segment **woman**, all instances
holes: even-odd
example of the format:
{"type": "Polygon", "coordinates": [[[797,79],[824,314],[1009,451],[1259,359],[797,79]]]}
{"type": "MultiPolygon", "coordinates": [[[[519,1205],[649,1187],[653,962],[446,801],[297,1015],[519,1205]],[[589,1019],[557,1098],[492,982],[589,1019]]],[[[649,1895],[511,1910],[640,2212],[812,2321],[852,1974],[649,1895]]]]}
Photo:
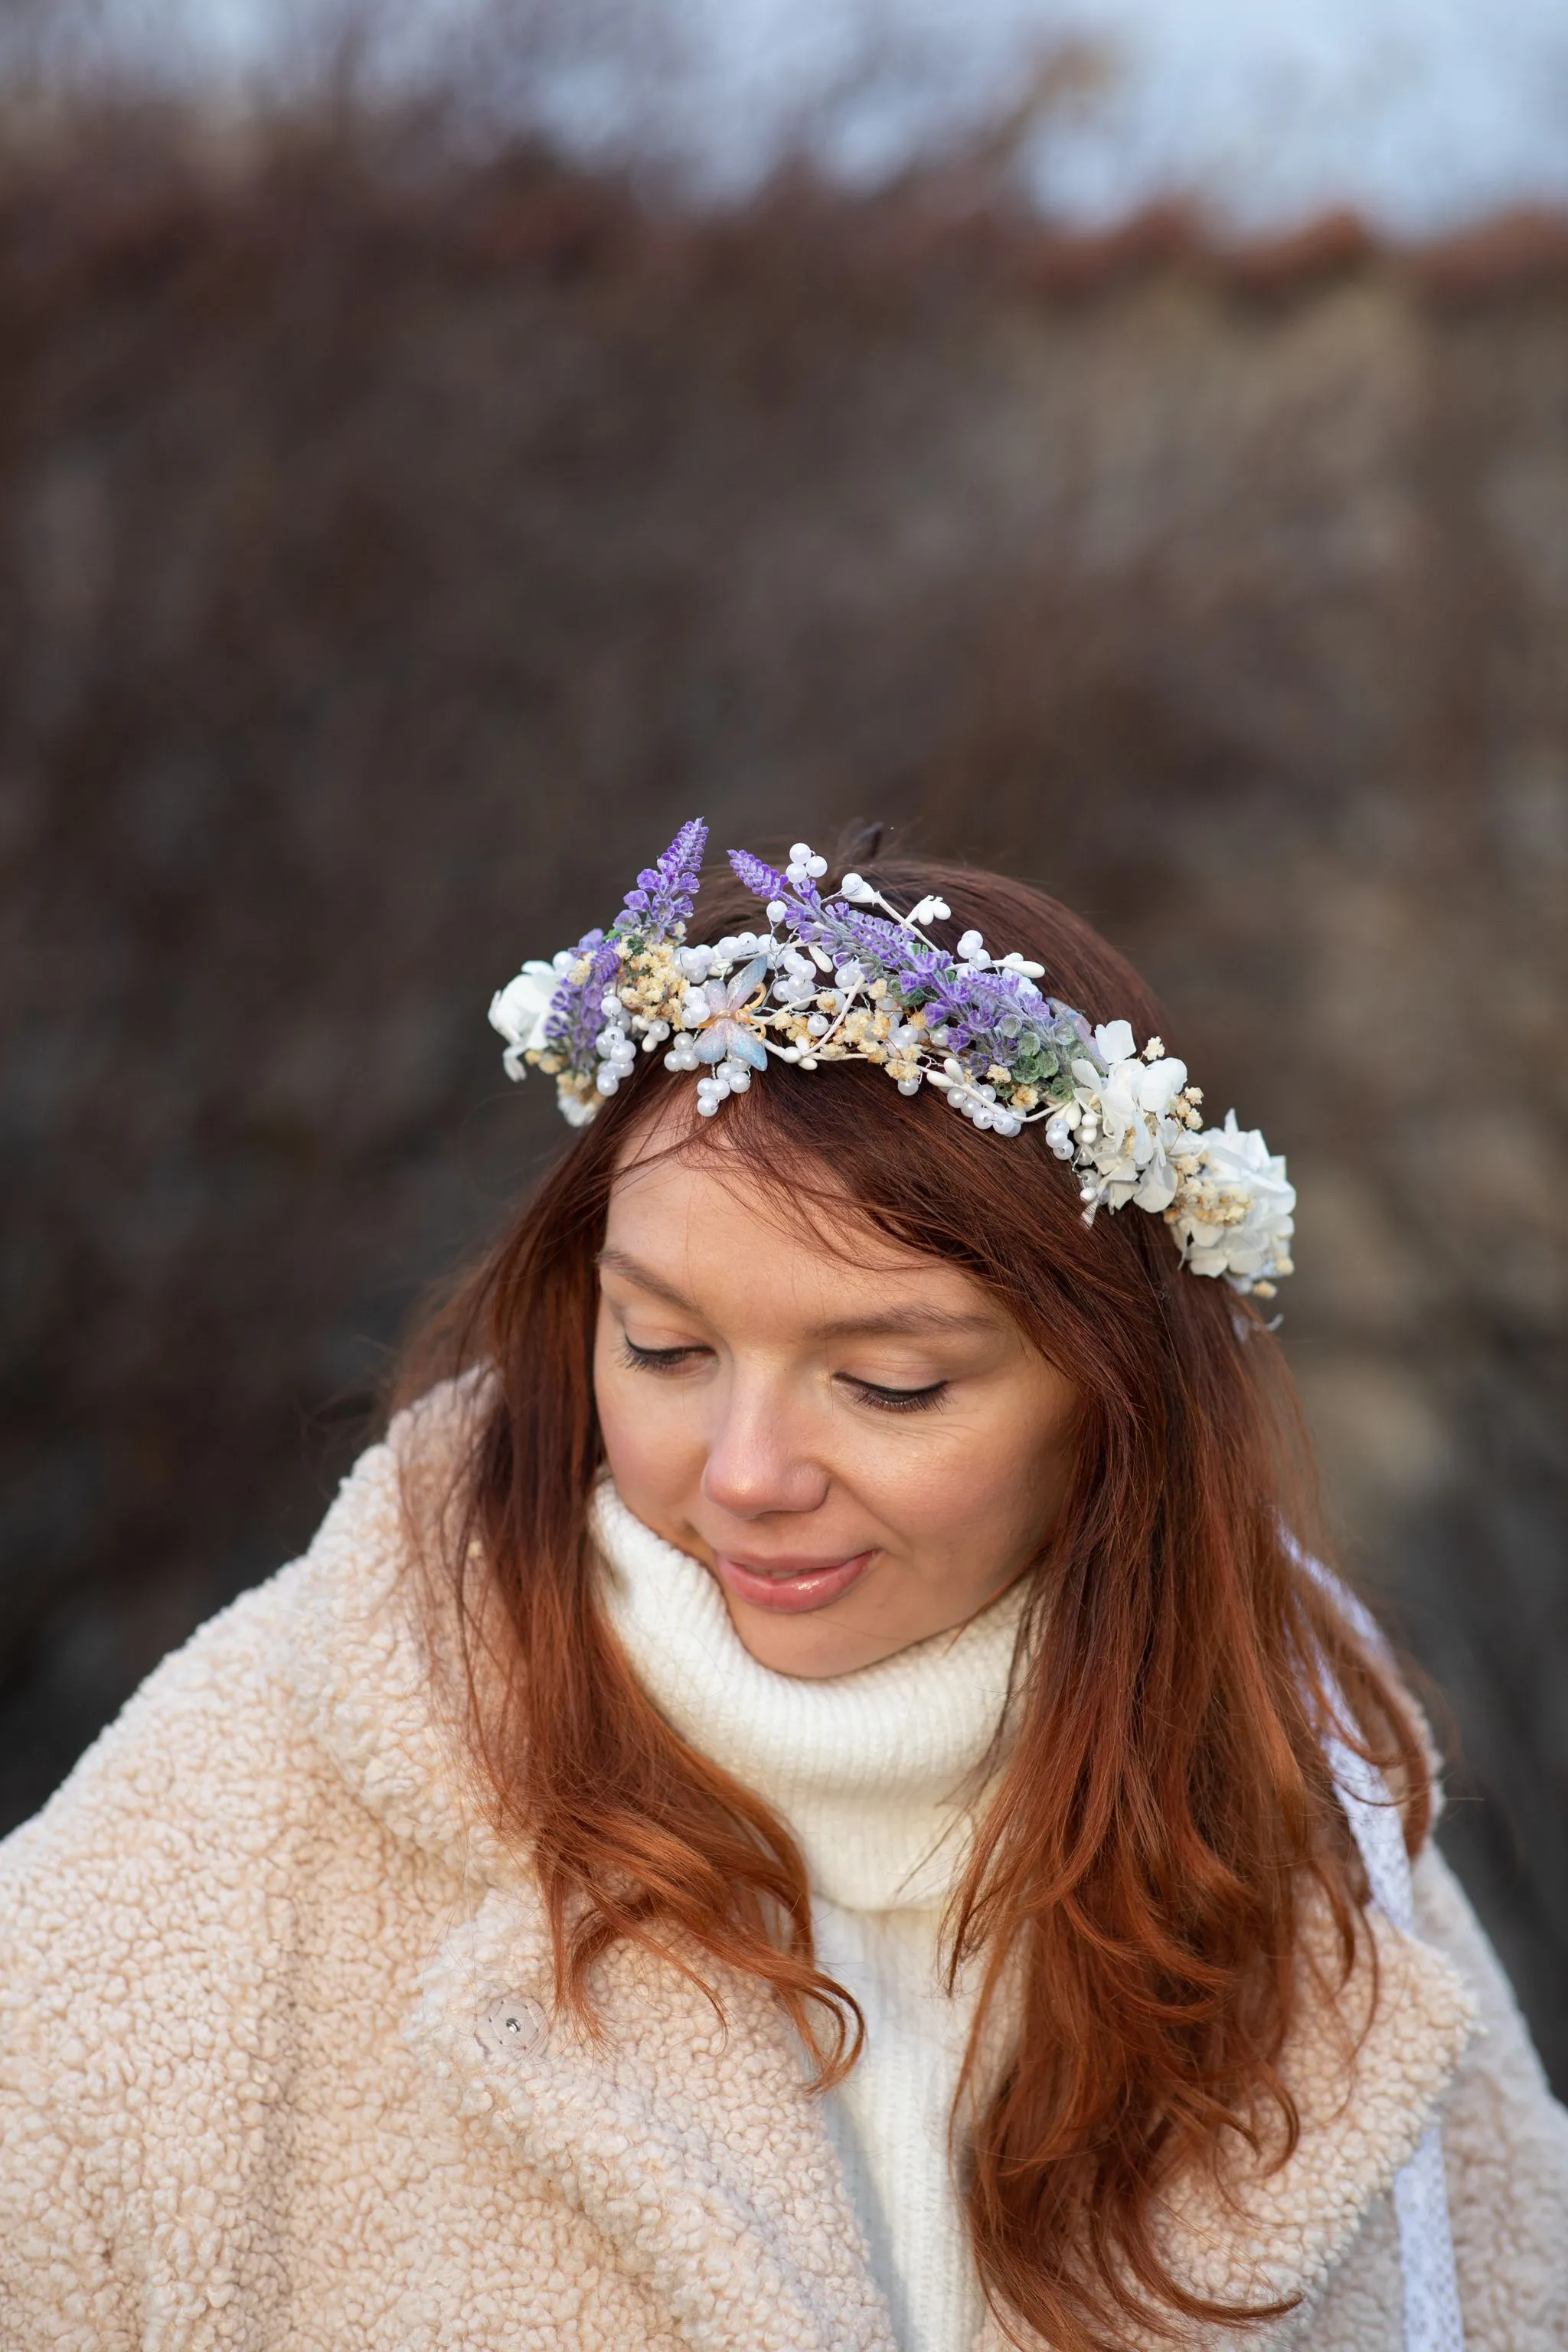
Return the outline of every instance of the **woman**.
{"type": "Polygon", "coordinates": [[[1568,2137],[1491,1952],[1430,1841],[1434,1782],[1422,1725],[1367,1620],[1325,1568],[1287,1377],[1258,1304],[1288,1272],[1292,1192],[1258,1136],[1209,1126],[1131,970],[1060,906],[1000,877],[901,863],[829,891],[808,847],[696,891],[703,829],[689,825],[604,934],[521,972],[492,1006],[510,1071],[552,1073],[578,1139],[440,1327],[441,1370],[349,1478],[310,1552],[168,1660],[4,1859],[5,2137],[0,2168],[0,2340],[8,2347],[771,2347],[1308,2344],[1317,2352],[1539,2352],[1568,2342],[1568,2137]]]}

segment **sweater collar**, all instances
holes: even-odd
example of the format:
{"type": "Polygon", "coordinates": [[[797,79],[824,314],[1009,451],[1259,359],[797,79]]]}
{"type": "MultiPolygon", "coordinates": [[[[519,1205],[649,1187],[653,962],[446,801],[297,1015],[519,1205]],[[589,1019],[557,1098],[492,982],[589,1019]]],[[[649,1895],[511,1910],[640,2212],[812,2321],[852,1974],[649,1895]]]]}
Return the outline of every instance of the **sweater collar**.
{"type": "Polygon", "coordinates": [[[646,1691],[678,1734],[782,1813],[801,1848],[814,1893],[839,1906],[876,1911],[937,1907],[946,1902],[992,1766],[1000,1760],[1012,1664],[1028,1591],[1023,1579],[969,1622],[859,1671],[826,1681],[785,1676],[761,1664],[742,1643],[715,1580],[699,1561],[666,1542],[639,1521],[606,1479],[595,1494],[593,1532],[607,1567],[605,1602],[616,1633],[646,1691]]]}

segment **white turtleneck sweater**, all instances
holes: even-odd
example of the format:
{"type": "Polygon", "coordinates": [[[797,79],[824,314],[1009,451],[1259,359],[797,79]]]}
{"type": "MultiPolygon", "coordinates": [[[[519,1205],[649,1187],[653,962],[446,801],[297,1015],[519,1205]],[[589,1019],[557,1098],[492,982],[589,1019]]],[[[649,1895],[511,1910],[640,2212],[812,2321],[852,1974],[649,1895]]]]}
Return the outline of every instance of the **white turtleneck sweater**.
{"type": "Polygon", "coordinates": [[[948,2124],[973,2006],[967,1990],[950,1999],[938,1978],[938,1943],[942,1910],[965,1850],[976,1776],[1002,1718],[1026,1590],[1018,1584],[958,1633],[935,1637],[861,1671],[824,1682],[784,1676],[757,1663],[735,1633],[719,1585],[699,1561],[668,1545],[634,1517],[607,1481],[596,1495],[595,1537],[613,1572],[606,1582],[610,1619],[645,1689],[680,1735],[767,1801],[794,1832],[809,1873],[818,1962],[858,2000],[867,2023],[866,2049],[846,2082],[826,2095],[826,2114],[902,2352],[971,2352],[983,2315],[983,2298],[952,2176],[948,2124]]]}

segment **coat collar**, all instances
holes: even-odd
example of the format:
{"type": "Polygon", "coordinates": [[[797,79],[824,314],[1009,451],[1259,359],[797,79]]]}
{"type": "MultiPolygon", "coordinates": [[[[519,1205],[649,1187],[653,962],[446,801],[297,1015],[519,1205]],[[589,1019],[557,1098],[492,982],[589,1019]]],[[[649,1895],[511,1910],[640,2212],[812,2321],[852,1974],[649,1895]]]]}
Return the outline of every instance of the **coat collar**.
{"type": "MultiPolygon", "coordinates": [[[[472,1886],[473,1910],[429,1958],[408,2026],[409,2041],[462,2112],[481,2117],[615,2246],[625,2268],[644,2279],[692,2352],[740,2352],[779,2343],[893,2352],[889,2319],[791,2028],[753,1981],[722,1972],[723,2032],[702,1991],[669,1964],[620,1949],[603,1962],[604,2036],[590,2043],[554,2012],[549,1934],[528,1863],[491,1829],[459,1766],[448,1660],[431,1648],[412,1600],[409,1496],[399,1457],[452,1458],[455,1402],[440,1392],[355,1466],[298,1573],[289,1659],[313,1734],[357,1798],[394,1836],[447,1861],[472,1886]]],[[[1271,2172],[1237,2150],[1224,2182],[1178,2181],[1164,2207],[1165,2246],[1179,2273],[1205,2296],[1258,2302],[1315,2296],[1429,2123],[1474,2031],[1471,1996],[1444,1955],[1373,1916],[1379,1997],[1365,1958],[1344,1991],[1331,1995],[1304,1970],[1302,2000],[1281,2068],[1302,2115],[1297,2148],[1271,2172]]],[[[1256,2341],[1289,2340],[1289,2322],[1256,2341]]],[[[1005,2342],[988,2320],[987,2346],[1005,2342]]]]}
{"type": "MultiPolygon", "coordinates": [[[[1323,1910],[1308,1910],[1295,2020],[1279,2067],[1300,2114],[1300,2138],[1289,2158],[1271,2170],[1237,2143],[1218,2178],[1186,2178],[1174,2184],[1166,2204],[1163,2236],[1178,2275],[1205,2298],[1258,2305],[1300,2298],[1309,2309],[1358,2231],[1371,2203],[1389,2189],[1425,2133],[1476,2029],[1476,2002],[1451,1963],[1436,1948],[1393,1927],[1378,1912],[1367,1915],[1376,1961],[1364,1947],[1348,1985],[1340,1985],[1337,1942],[1323,1910]]],[[[1293,2342],[1307,2320],[1300,2309],[1255,2341],[1293,2342]]],[[[1213,2340],[1235,2344],[1234,2330],[1225,2330],[1213,2340]]]]}

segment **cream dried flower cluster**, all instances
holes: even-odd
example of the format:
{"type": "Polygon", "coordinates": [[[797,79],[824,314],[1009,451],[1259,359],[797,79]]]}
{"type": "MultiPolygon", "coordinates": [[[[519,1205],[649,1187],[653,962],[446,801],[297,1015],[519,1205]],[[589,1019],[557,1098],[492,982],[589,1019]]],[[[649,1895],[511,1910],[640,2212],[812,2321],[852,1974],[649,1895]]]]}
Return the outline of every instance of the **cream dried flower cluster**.
{"type": "Polygon", "coordinates": [[[595,931],[549,961],[531,961],[492,1001],[489,1019],[506,1041],[505,1068],[518,1078],[529,1064],[555,1077],[563,1115],[582,1125],[647,1055],[663,1046],[667,1069],[697,1075],[698,1111],[709,1118],[776,1059],[808,1072],[846,1058],[879,1065],[907,1097],[930,1085],[976,1128],[1005,1138],[1043,1121],[1047,1146],[1077,1177],[1085,1219],[1131,1204],[1164,1217],[1188,1268],[1267,1297],[1290,1268],[1295,1192],[1258,1132],[1203,1125],[1201,1092],[1157,1037],[1139,1048],[1125,1020],[1095,1026],[1038,988],[1044,968],[1016,952],[994,957],[976,930],[963,932],[952,954],[930,939],[925,925],[952,919],[946,903],[932,896],[904,913],[853,872],[825,897],[826,861],[799,842],[782,869],[739,851],[730,863],[764,904],[766,929],[688,944],[707,826],[692,821],[635,885],[609,931],[595,931]]]}

